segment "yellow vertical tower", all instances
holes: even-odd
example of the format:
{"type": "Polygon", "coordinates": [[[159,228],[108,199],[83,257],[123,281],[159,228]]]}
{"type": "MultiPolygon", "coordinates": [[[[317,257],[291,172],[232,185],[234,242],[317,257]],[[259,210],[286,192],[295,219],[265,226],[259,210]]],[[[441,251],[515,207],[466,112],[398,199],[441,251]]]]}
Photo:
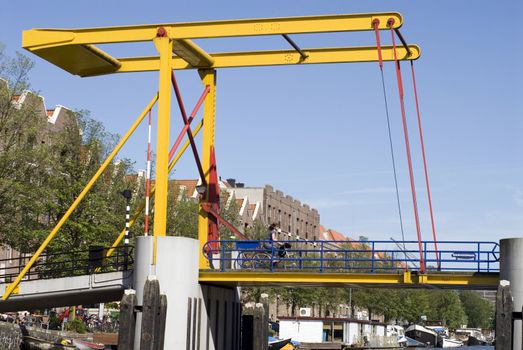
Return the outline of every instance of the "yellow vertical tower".
{"type": "MultiPolygon", "coordinates": [[[[207,69],[203,70],[198,70],[204,86],[209,86],[209,93],[206,98],[204,106],[204,110],[203,123],[204,127],[202,145],[202,165],[205,175],[207,184],[209,184],[210,174],[210,152],[211,146],[214,146],[215,134],[216,97],[216,70],[212,69],[207,69]]],[[[200,245],[200,251],[201,253],[208,236],[208,217],[206,212],[200,208],[199,212],[198,233],[198,237],[200,245]]],[[[199,263],[200,269],[206,269],[210,267],[208,261],[203,254],[200,254],[199,263]]]]}
{"type": "Polygon", "coordinates": [[[157,152],[156,167],[154,226],[154,260],[156,260],[156,244],[157,236],[166,236],[167,201],[168,183],[168,165],[170,118],[171,96],[171,76],[172,54],[172,40],[168,37],[164,28],[158,28],[158,36],[153,40],[160,56],[159,79],[158,125],[157,142],[156,154],[157,152]]]}

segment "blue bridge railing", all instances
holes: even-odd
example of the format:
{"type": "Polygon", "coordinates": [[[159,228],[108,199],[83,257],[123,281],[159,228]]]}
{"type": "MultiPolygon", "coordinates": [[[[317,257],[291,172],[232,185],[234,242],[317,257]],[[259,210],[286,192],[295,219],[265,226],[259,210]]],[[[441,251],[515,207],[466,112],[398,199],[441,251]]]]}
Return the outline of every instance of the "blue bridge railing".
{"type": "MultiPolygon", "coordinates": [[[[203,250],[213,269],[217,271],[292,271],[315,272],[325,273],[330,272],[390,273],[407,270],[420,271],[420,253],[418,241],[280,241],[276,242],[266,241],[252,241],[222,240],[220,241],[209,241],[204,245],[203,250]]],[[[426,271],[451,272],[480,272],[484,273],[499,272],[499,246],[497,242],[455,241],[438,241],[437,255],[433,242],[421,241],[422,254],[426,271]]]]}

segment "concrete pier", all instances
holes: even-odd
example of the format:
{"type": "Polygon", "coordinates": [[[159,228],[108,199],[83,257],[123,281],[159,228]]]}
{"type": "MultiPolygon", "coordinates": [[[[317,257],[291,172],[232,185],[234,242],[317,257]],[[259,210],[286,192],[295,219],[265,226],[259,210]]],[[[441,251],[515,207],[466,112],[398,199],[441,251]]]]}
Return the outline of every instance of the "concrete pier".
{"type": "MultiPolygon", "coordinates": [[[[160,284],[160,291],[167,296],[167,311],[164,349],[213,350],[239,350],[240,306],[238,293],[236,288],[222,288],[204,285],[200,285],[198,281],[198,268],[199,241],[183,237],[157,237],[157,250],[156,265],[152,265],[153,257],[153,243],[154,237],[148,237],[138,237],[136,242],[134,288],[136,292],[138,306],[143,304],[143,286],[149,275],[155,275],[160,284]]],[[[140,339],[141,314],[137,314],[135,348],[139,349],[140,339]]]]}
{"type": "MultiPolygon", "coordinates": [[[[523,238],[511,238],[500,240],[500,280],[506,280],[510,282],[510,286],[513,298],[513,311],[521,312],[523,305],[523,238]]],[[[522,320],[514,320],[513,327],[513,350],[522,350],[522,320]]]]}

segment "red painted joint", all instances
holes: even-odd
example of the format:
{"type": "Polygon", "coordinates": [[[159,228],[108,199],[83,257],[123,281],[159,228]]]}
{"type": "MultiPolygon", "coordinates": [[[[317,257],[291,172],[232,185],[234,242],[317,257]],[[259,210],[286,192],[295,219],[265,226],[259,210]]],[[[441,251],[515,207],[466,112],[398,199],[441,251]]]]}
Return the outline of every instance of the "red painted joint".
{"type": "Polygon", "coordinates": [[[163,27],[159,27],[157,31],[157,37],[167,37],[167,32],[165,28],[163,27]]]}
{"type": "Polygon", "coordinates": [[[372,20],[372,24],[375,29],[378,25],[379,27],[380,21],[378,18],[376,18],[372,20]]]}
{"type": "Polygon", "coordinates": [[[387,22],[387,24],[391,29],[392,27],[393,26],[395,22],[394,18],[389,18],[387,22]]]}

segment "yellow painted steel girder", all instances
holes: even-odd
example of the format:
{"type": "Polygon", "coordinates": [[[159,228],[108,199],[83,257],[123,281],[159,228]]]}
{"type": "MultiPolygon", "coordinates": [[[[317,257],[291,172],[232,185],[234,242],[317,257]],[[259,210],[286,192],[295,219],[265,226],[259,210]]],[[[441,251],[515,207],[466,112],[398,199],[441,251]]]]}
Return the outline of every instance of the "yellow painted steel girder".
{"type": "MultiPolygon", "coordinates": [[[[313,49],[306,49],[302,50],[309,56],[303,60],[301,55],[294,50],[281,50],[246,52],[239,52],[217,53],[211,54],[213,61],[212,68],[227,68],[261,66],[292,65],[339,63],[371,62],[378,61],[377,48],[372,46],[365,47],[348,47],[313,49]]],[[[136,58],[125,58],[119,59],[120,67],[114,69],[114,73],[136,72],[147,71],[154,71],[158,70],[159,64],[159,57],[138,57],[136,58]]],[[[396,50],[399,60],[414,60],[420,58],[420,48],[415,45],[409,45],[410,56],[405,48],[402,46],[397,47],[396,50]]],[[[179,57],[173,57],[173,64],[172,68],[176,70],[195,68],[179,57]]],[[[382,51],[383,61],[394,61],[392,46],[382,46],[382,51]]]]}
{"type": "MultiPolygon", "coordinates": [[[[379,19],[379,29],[387,29],[387,19],[394,18],[393,28],[401,27],[403,20],[398,12],[385,13],[351,14],[337,15],[256,19],[130,26],[80,29],[33,29],[24,31],[22,40],[24,48],[73,74],[81,76],[89,76],[113,73],[158,70],[158,58],[143,57],[131,58],[116,58],[96,47],[97,44],[150,41],[156,38],[159,28],[173,41],[173,51],[176,55],[173,65],[173,69],[238,67],[308,63],[331,63],[377,61],[376,48],[353,48],[311,49],[305,50],[310,57],[304,59],[295,51],[289,50],[258,52],[219,53],[213,54],[207,53],[189,39],[291,34],[373,30],[372,20],[379,19]]],[[[407,56],[404,51],[399,53],[400,59],[418,59],[420,50],[417,46],[411,46],[412,56],[407,56]]],[[[386,60],[392,57],[389,47],[385,52],[386,60]]]]}
{"type": "Polygon", "coordinates": [[[347,286],[362,287],[366,286],[396,288],[441,288],[464,289],[496,289],[499,283],[499,274],[470,274],[464,273],[446,274],[442,273],[428,274],[412,274],[408,272],[395,274],[387,273],[325,273],[303,272],[237,272],[221,272],[200,270],[199,281],[203,283],[234,286],[256,286],[261,285],[270,286],[347,286]]]}
{"type": "MultiPolygon", "coordinates": [[[[207,202],[210,190],[209,186],[211,173],[210,171],[211,163],[211,147],[214,147],[215,143],[216,106],[217,73],[215,69],[201,69],[199,73],[203,85],[209,87],[209,93],[206,98],[204,103],[203,120],[205,126],[202,139],[202,167],[205,173],[205,180],[207,184],[206,199],[202,202],[207,202]]],[[[208,213],[200,205],[199,209],[198,224],[199,256],[199,269],[206,269],[210,267],[209,262],[205,257],[203,253],[203,248],[208,239],[209,225],[208,213]]]]}
{"type": "Polygon", "coordinates": [[[386,12],[384,13],[344,14],[336,15],[308,16],[277,18],[269,18],[213,21],[201,22],[182,22],[178,23],[90,28],[66,29],[31,29],[23,32],[22,46],[31,51],[48,47],[64,45],[77,45],[111,43],[150,41],[156,36],[158,27],[165,28],[169,37],[173,39],[193,39],[226,37],[295,34],[373,30],[372,21],[376,19],[380,20],[379,29],[388,29],[387,22],[390,17],[394,19],[393,29],[401,27],[403,20],[401,14],[394,12],[386,12]]]}

